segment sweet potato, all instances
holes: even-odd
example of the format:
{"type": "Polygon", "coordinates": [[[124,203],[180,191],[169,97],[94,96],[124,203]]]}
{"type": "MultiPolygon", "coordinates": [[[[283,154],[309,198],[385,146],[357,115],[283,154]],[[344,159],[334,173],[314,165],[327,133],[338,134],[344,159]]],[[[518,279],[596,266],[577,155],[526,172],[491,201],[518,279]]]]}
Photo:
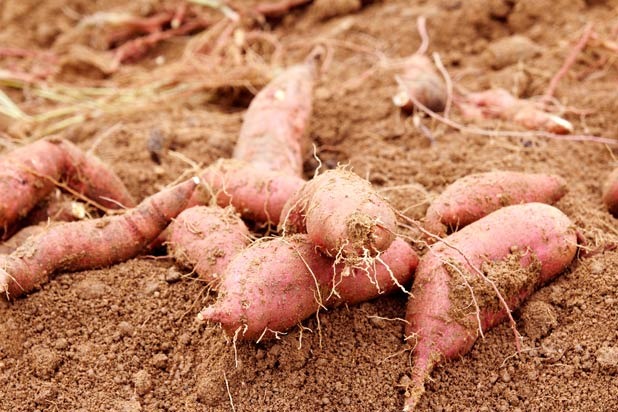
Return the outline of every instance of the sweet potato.
{"type": "Polygon", "coordinates": [[[618,168],[611,173],[605,181],[603,188],[603,201],[606,206],[608,210],[614,217],[618,217],[618,168]]]}
{"type": "Polygon", "coordinates": [[[449,228],[453,229],[463,227],[504,206],[522,203],[537,202],[553,204],[563,197],[567,191],[566,181],[561,177],[554,175],[538,174],[504,171],[471,174],[459,179],[445,189],[440,196],[433,201],[427,211],[424,223],[425,229],[440,237],[446,235],[449,228]]]}
{"type": "Polygon", "coordinates": [[[38,141],[7,153],[0,160],[0,228],[5,230],[18,219],[25,216],[40,200],[48,195],[55,187],[55,182],[65,179],[68,186],[106,207],[115,208],[120,204],[129,207],[134,205],[134,201],[118,177],[99,160],[86,154],[66,140],[50,139],[38,141]]]}
{"type": "Polygon", "coordinates": [[[287,69],[275,78],[255,96],[245,114],[244,121],[234,151],[233,157],[266,169],[299,176],[303,174],[303,156],[307,148],[306,133],[312,110],[312,93],[317,71],[314,57],[310,57],[306,63],[293,66],[287,69]]]}
{"type": "Polygon", "coordinates": [[[419,263],[407,309],[406,339],[414,346],[414,365],[404,410],[412,411],[424,391],[424,385],[435,365],[445,360],[454,359],[468,353],[479,335],[479,329],[485,331],[506,319],[508,315],[503,304],[513,310],[536,289],[563,271],[575,257],[577,246],[576,231],[568,217],[552,206],[539,203],[531,203],[505,207],[494,212],[447,237],[444,241],[433,245],[419,263]],[[487,279],[493,283],[504,299],[503,303],[487,279]]]}
{"type": "Polygon", "coordinates": [[[288,201],[281,215],[282,229],[287,233],[307,233],[312,242],[328,255],[332,257],[341,256],[351,260],[361,257],[372,256],[381,251],[386,250],[395,237],[396,223],[396,214],[387,201],[376,192],[368,181],[349,171],[339,168],[327,171],[304,184],[288,201]]]}
{"type": "Polygon", "coordinates": [[[471,93],[467,94],[459,105],[464,117],[472,120],[476,120],[488,118],[497,118],[514,122],[528,129],[545,131],[558,134],[567,134],[573,132],[573,127],[571,123],[560,117],[549,113],[534,106],[534,103],[523,99],[519,99],[512,95],[507,90],[497,88],[481,92],[471,93]]]}
{"type": "Polygon", "coordinates": [[[169,228],[170,232],[167,244],[170,253],[178,263],[195,271],[201,279],[209,282],[218,280],[233,257],[250,243],[250,234],[248,228],[231,207],[226,208],[198,206],[187,209],[178,215],[169,228]]]}
{"type": "Polygon", "coordinates": [[[361,302],[395,290],[398,286],[393,279],[404,285],[411,279],[412,273],[418,262],[418,257],[406,242],[397,238],[375,264],[346,271],[344,264],[335,264],[334,260],[318,253],[306,235],[297,235],[289,237],[257,242],[237,255],[228,266],[219,289],[221,294],[215,304],[203,309],[198,316],[199,320],[219,323],[227,334],[238,339],[252,340],[271,337],[290,328],[317,312],[321,308],[361,302]]]}
{"type": "Polygon", "coordinates": [[[412,111],[414,104],[410,96],[412,96],[423,105],[435,112],[442,112],[445,108],[447,97],[447,91],[442,78],[438,74],[434,68],[432,63],[426,55],[417,53],[410,56],[404,62],[403,72],[398,79],[399,86],[397,94],[393,98],[393,103],[397,106],[407,111],[412,111]]]}
{"type": "Polygon", "coordinates": [[[214,196],[217,204],[222,207],[232,205],[241,216],[250,220],[277,225],[284,205],[290,196],[303,185],[304,180],[296,176],[264,169],[236,159],[221,159],[205,169],[201,174],[202,183],[190,201],[189,206],[209,204],[214,196]]]}
{"type": "Polygon", "coordinates": [[[29,292],[47,281],[50,275],[59,270],[75,271],[102,267],[129,259],[140,253],[186,206],[189,198],[200,180],[195,178],[158,193],[146,199],[136,207],[120,215],[91,220],[59,224],[36,236],[30,238],[11,254],[0,256],[0,293],[5,292],[10,299],[29,292]]]}

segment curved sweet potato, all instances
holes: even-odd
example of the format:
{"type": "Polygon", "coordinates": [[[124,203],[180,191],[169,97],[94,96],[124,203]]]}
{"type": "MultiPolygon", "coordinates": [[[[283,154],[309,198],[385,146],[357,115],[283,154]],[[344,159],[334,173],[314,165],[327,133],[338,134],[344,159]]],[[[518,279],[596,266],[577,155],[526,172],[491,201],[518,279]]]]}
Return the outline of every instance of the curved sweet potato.
{"type": "Polygon", "coordinates": [[[607,178],[603,186],[603,201],[606,206],[608,210],[614,217],[618,217],[618,167],[607,178]]]}
{"type": "Polygon", "coordinates": [[[160,192],[146,199],[136,207],[121,215],[83,221],[59,224],[34,237],[30,238],[11,254],[0,256],[0,293],[6,292],[7,296],[11,298],[30,292],[47,281],[49,276],[58,270],[73,271],[103,267],[129,259],[137,255],[164,230],[170,221],[186,207],[189,198],[199,182],[195,178],[160,192]]]}
{"type": "Polygon", "coordinates": [[[345,266],[341,264],[335,265],[333,260],[318,253],[305,234],[285,238],[278,238],[267,241],[257,242],[237,255],[229,265],[219,288],[221,294],[215,304],[205,308],[198,314],[198,319],[219,323],[228,335],[247,340],[272,337],[278,332],[283,332],[316,313],[322,307],[331,307],[346,303],[353,304],[374,298],[381,294],[391,292],[398,288],[393,278],[400,284],[405,284],[411,279],[412,273],[418,262],[418,257],[407,243],[399,239],[395,240],[389,249],[381,254],[381,262],[376,261],[375,265],[344,271],[345,266]]]}
{"type": "Polygon", "coordinates": [[[412,111],[414,104],[410,97],[411,95],[422,104],[434,112],[440,112],[445,109],[447,94],[443,79],[436,72],[432,63],[428,57],[422,54],[414,54],[407,58],[404,63],[403,72],[399,78],[399,86],[397,94],[393,98],[393,103],[397,106],[407,111],[412,111]]]}
{"type": "Polygon", "coordinates": [[[312,94],[316,73],[315,58],[310,58],[306,63],[289,67],[274,79],[254,97],[246,113],[233,154],[234,158],[246,161],[256,166],[275,171],[298,176],[302,176],[303,170],[303,155],[306,150],[306,131],[312,111],[312,94]]]}
{"type": "Polygon", "coordinates": [[[135,204],[132,198],[119,178],[99,160],[93,156],[89,156],[68,141],[59,139],[50,139],[35,142],[7,153],[0,159],[0,228],[5,230],[18,219],[27,215],[32,208],[55,188],[55,181],[65,180],[68,186],[94,200],[106,207],[117,208],[119,203],[130,208],[135,204]]]}
{"type": "Polygon", "coordinates": [[[375,254],[388,248],[395,237],[396,223],[396,214],[387,201],[376,192],[368,181],[349,171],[339,168],[329,170],[309,181],[289,199],[281,215],[282,229],[287,233],[307,233],[312,242],[328,255],[332,257],[341,256],[349,260],[375,254]]]}
{"type": "Polygon", "coordinates": [[[189,203],[190,206],[208,204],[214,196],[218,205],[222,207],[232,205],[242,217],[258,222],[264,222],[277,225],[284,205],[290,196],[303,185],[304,180],[296,176],[264,169],[236,159],[220,159],[205,169],[200,176],[203,182],[196,191],[189,203]]]}
{"type": "Polygon", "coordinates": [[[437,363],[462,356],[470,350],[479,335],[479,328],[485,331],[506,319],[508,314],[491,286],[481,277],[481,273],[494,283],[510,309],[514,309],[536,289],[563,271],[575,257],[577,246],[576,232],[567,216],[554,207],[539,202],[505,207],[494,212],[447,237],[443,242],[433,245],[419,263],[407,309],[406,339],[414,346],[414,364],[405,410],[412,411],[424,391],[424,383],[437,363]],[[475,309],[478,305],[478,319],[475,309]]]}
{"type": "Polygon", "coordinates": [[[231,207],[224,208],[216,207],[197,206],[188,209],[179,214],[169,227],[170,231],[167,244],[171,254],[177,263],[194,270],[204,281],[215,281],[224,273],[225,269],[233,257],[250,243],[250,233],[247,227],[231,207]]]}
{"type": "Polygon", "coordinates": [[[567,185],[564,179],[556,175],[538,174],[504,171],[496,171],[469,175],[457,180],[443,191],[441,195],[432,202],[426,213],[424,224],[426,230],[438,236],[445,236],[449,228],[453,229],[463,227],[504,206],[522,203],[537,202],[553,204],[563,197],[567,191],[567,185]]]}

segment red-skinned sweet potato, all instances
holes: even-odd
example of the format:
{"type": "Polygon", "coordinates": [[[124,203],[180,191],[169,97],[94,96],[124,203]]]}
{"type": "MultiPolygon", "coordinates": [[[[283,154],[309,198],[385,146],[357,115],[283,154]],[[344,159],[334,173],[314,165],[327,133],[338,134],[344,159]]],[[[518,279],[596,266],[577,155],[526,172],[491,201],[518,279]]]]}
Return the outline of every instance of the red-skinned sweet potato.
{"type": "Polygon", "coordinates": [[[618,167],[607,177],[603,186],[603,201],[606,206],[608,210],[614,217],[618,217],[618,167]]]}
{"type": "Polygon", "coordinates": [[[410,56],[404,61],[402,74],[398,78],[399,85],[397,94],[393,98],[393,103],[397,106],[407,111],[412,111],[414,104],[410,96],[412,96],[418,101],[426,107],[435,112],[442,112],[445,108],[447,97],[447,92],[442,78],[436,71],[431,61],[426,55],[417,53],[410,56]]]}
{"type": "Polygon", "coordinates": [[[445,360],[454,359],[469,352],[479,335],[479,328],[485,331],[506,319],[508,314],[493,288],[485,279],[491,280],[510,309],[514,309],[536,289],[563,271],[575,257],[577,246],[576,232],[570,220],[559,209],[538,202],[502,208],[475,222],[434,245],[420,261],[407,307],[406,339],[414,346],[414,365],[404,411],[412,411],[424,391],[424,385],[435,365],[445,360]]]}
{"type": "Polygon", "coordinates": [[[504,206],[522,203],[537,202],[553,204],[563,197],[567,191],[567,185],[564,179],[556,175],[538,174],[504,171],[497,171],[470,175],[457,180],[446,188],[439,197],[434,200],[428,208],[424,222],[426,230],[438,236],[445,236],[449,228],[454,229],[463,227],[504,206]]]}
{"type": "Polygon", "coordinates": [[[55,182],[65,180],[68,186],[106,207],[117,208],[119,203],[130,208],[135,204],[132,198],[119,178],[98,159],[88,155],[66,140],[50,139],[35,142],[7,153],[0,159],[0,228],[5,230],[18,219],[27,215],[32,208],[55,188],[55,182]]]}
{"type": "Polygon", "coordinates": [[[272,337],[278,332],[283,332],[316,313],[321,308],[362,302],[393,291],[399,287],[392,279],[403,285],[409,281],[418,262],[418,257],[408,244],[400,239],[395,240],[389,249],[381,254],[381,259],[365,267],[355,268],[348,272],[343,264],[335,264],[333,260],[318,253],[305,234],[286,238],[278,238],[266,241],[257,242],[237,255],[228,266],[219,289],[221,294],[215,304],[203,309],[198,316],[199,320],[219,323],[228,335],[238,339],[253,340],[272,337]]]}
{"type": "Polygon", "coordinates": [[[306,63],[293,66],[288,68],[275,78],[255,96],[245,114],[244,119],[234,151],[233,157],[266,169],[298,176],[302,176],[303,170],[303,156],[307,148],[306,133],[312,110],[312,95],[316,74],[315,58],[310,57],[306,63]]]}
{"type": "Polygon", "coordinates": [[[60,270],[73,271],[103,267],[129,259],[137,255],[164,230],[171,220],[186,208],[187,202],[200,180],[195,178],[160,192],[146,199],[137,206],[121,215],[83,221],[59,224],[34,237],[30,238],[11,254],[0,256],[0,293],[6,293],[9,298],[17,297],[33,290],[47,281],[50,275],[60,270]]]}
{"type": "Polygon", "coordinates": [[[244,223],[231,207],[223,208],[216,206],[211,207],[197,206],[188,209],[179,214],[169,227],[168,249],[176,262],[195,271],[201,279],[210,282],[218,280],[233,257],[250,244],[251,240],[249,231],[244,223]]]}
{"type": "Polygon", "coordinates": [[[232,205],[242,217],[258,222],[264,222],[277,225],[284,205],[290,196],[303,185],[304,180],[296,176],[264,169],[236,159],[221,159],[207,167],[201,174],[202,183],[190,201],[190,206],[208,204],[214,196],[218,205],[222,207],[232,205]]]}
{"type": "Polygon", "coordinates": [[[396,223],[396,214],[387,201],[376,192],[368,181],[349,171],[339,168],[327,171],[309,181],[289,199],[281,215],[282,229],[285,233],[307,233],[312,242],[328,255],[332,257],[341,256],[349,260],[371,256],[381,251],[386,250],[395,237],[396,223]]]}

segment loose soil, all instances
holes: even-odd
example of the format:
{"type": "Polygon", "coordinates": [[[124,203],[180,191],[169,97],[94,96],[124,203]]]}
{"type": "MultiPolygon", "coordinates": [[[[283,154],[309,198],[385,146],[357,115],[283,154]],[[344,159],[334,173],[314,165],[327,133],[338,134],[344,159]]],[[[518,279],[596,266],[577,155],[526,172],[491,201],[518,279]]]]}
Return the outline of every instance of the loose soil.
{"type": "MultiPolygon", "coordinates": [[[[496,138],[460,133],[425,117],[420,120],[431,133],[431,140],[391,103],[396,88],[392,69],[377,62],[380,55],[395,59],[413,53],[419,45],[416,17],[427,16],[431,52],[438,52],[459,89],[476,91],[492,86],[503,87],[524,98],[540,96],[589,21],[600,38],[616,41],[617,0],[544,0],[387,0],[362,1],[321,1],[294,10],[261,28],[277,37],[284,52],[277,60],[270,45],[255,46],[254,65],[236,66],[232,58],[222,59],[219,66],[187,68],[181,83],[198,79],[210,85],[208,74],[239,74],[227,85],[206,86],[133,110],[137,102],[128,102],[126,111],[98,112],[63,128],[59,134],[87,150],[96,145],[95,153],[111,165],[139,200],[157,191],[191,168],[185,158],[204,165],[231,154],[249,98],[280,66],[299,62],[319,40],[333,51],[317,87],[310,135],[324,167],[346,164],[380,188],[401,211],[416,219],[422,216],[428,201],[454,180],[467,174],[500,169],[560,174],[569,181],[569,193],[556,205],[570,217],[598,253],[577,259],[560,278],[538,292],[515,314],[525,347],[518,356],[508,324],[493,329],[467,355],[436,370],[419,407],[419,411],[618,411],[618,253],[603,247],[618,242],[616,223],[601,203],[601,183],[616,165],[615,151],[601,144],[530,138],[496,138]],[[510,42],[503,39],[516,34],[529,40],[510,42]],[[531,41],[536,47],[514,47],[531,41]]],[[[55,276],[42,290],[10,303],[0,299],[0,411],[399,411],[402,405],[405,382],[410,369],[410,353],[403,340],[405,297],[402,293],[353,307],[333,310],[320,314],[320,332],[314,318],[275,341],[236,344],[236,352],[219,329],[194,322],[197,311],[217,298],[206,285],[165,257],[140,257],[110,268],[55,276]]],[[[98,11],[124,11],[147,15],[159,9],[156,1],[21,0],[0,3],[0,46],[48,49],[66,57],[69,44],[79,44],[98,51],[102,46],[96,27],[80,37],[73,32],[79,20],[98,11]]],[[[592,40],[559,86],[556,96],[578,132],[618,137],[618,55],[592,40]]],[[[193,35],[166,41],[135,62],[126,62],[116,74],[105,74],[91,64],[69,62],[50,80],[78,86],[121,86],[153,83],[177,60],[193,35]]],[[[0,116],[0,130],[6,147],[36,136],[42,129],[0,116]]],[[[26,112],[37,113],[57,106],[25,89],[2,89],[26,112]]],[[[1,68],[40,70],[32,61],[4,57],[1,68]]],[[[513,128],[508,124],[489,122],[479,125],[490,130],[513,128]]],[[[318,164],[307,155],[307,178],[318,164]]],[[[235,1],[246,7],[258,1],[235,1]]]]}

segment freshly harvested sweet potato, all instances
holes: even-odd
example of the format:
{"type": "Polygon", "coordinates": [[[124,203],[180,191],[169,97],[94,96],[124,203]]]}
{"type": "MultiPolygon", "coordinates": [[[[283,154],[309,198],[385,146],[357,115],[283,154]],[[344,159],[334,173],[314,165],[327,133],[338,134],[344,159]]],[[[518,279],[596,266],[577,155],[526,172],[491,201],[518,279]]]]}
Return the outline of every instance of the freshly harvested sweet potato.
{"type": "Polygon", "coordinates": [[[170,233],[167,243],[170,253],[178,263],[195,271],[201,279],[211,282],[219,279],[232,258],[240,251],[248,246],[251,240],[249,231],[244,223],[231,207],[223,208],[217,207],[196,206],[188,209],[178,215],[169,228],[170,233]]]}
{"type": "Polygon", "coordinates": [[[119,203],[126,207],[134,206],[134,201],[119,178],[97,158],[86,154],[68,141],[59,139],[50,139],[38,141],[7,153],[0,160],[0,228],[5,230],[18,219],[27,215],[30,210],[56,187],[56,182],[65,180],[68,186],[106,207],[117,208],[119,203]]]}
{"type": "Polygon", "coordinates": [[[496,171],[469,175],[457,180],[443,191],[441,195],[432,202],[426,213],[424,224],[426,230],[438,236],[446,235],[448,229],[461,228],[504,206],[522,203],[537,202],[553,204],[563,197],[567,191],[566,181],[561,177],[554,175],[526,173],[507,171],[496,171]]]}
{"type": "Polygon", "coordinates": [[[397,238],[388,249],[381,254],[381,259],[367,266],[351,269],[318,253],[306,234],[257,242],[237,255],[228,266],[219,289],[221,294],[215,304],[203,309],[198,316],[199,320],[219,323],[227,334],[238,339],[253,340],[271,337],[290,328],[316,313],[322,308],[362,302],[393,291],[410,280],[418,261],[417,255],[405,241],[397,238]]]}
{"type": "Polygon", "coordinates": [[[424,385],[435,365],[445,360],[454,359],[468,353],[478,337],[481,329],[485,331],[508,318],[505,303],[511,311],[521,304],[533,291],[559,274],[569,265],[575,256],[577,248],[576,231],[568,217],[555,207],[539,203],[507,206],[498,210],[447,237],[444,241],[433,245],[420,261],[407,307],[406,338],[414,348],[412,375],[404,410],[412,411],[424,391],[424,385]],[[504,300],[499,300],[497,290],[504,300]]]}
{"type": "Polygon", "coordinates": [[[306,133],[312,110],[312,93],[317,71],[316,67],[315,58],[311,57],[305,63],[290,67],[275,78],[255,96],[245,114],[244,121],[234,151],[233,157],[266,169],[298,176],[303,174],[303,156],[307,148],[306,133]]]}
{"type": "Polygon", "coordinates": [[[213,197],[216,198],[216,203],[222,207],[232,205],[242,217],[258,222],[264,222],[277,225],[284,205],[290,196],[303,185],[304,180],[299,177],[275,171],[267,170],[236,159],[221,159],[205,169],[201,174],[202,183],[189,202],[189,206],[209,204],[213,197]]]}
{"type": "Polygon", "coordinates": [[[376,192],[368,181],[349,171],[339,168],[327,171],[304,184],[288,201],[281,215],[282,229],[287,233],[307,233],[314,244],[331,257],[342,256],[347,259],[370,256],[387,249],[395,237],[396,223],[396,214],[387,201],[376,192]]]}
{"type": "Polygon", "coordinates": [[[603,201],[606,206],[608,210],[614,217],[618,217],[618,167],[609,175],[605,182],[603,186],[603,201]]]}
{"type": "Polygon", "coordinates": [[[426,55],[417,53],[410,56],[404,62],[403,72],[399,78],[399,86],[397,94],[393,98],[393,103],[397,106],[407,111],[411,111],[415,106],[410,96],[412,96],[423,105],[435,112],[442,112],[445,108],[447,97],[447,91],[442,78],[436,71],[431,61],[426,55]]]}
{"type": "Polygon", "coordinates": [[[50,275],[60,270],[75,271],[107,266],[136,256],[163,231],[170,221],[184,209],[191,194],[199,183],[199,178],[194,178],[160,192],[146,199],[135,208],[127,210],[124,214],[97,219],[59,224],[34,237],[30,238],[11,254],[0,256],[0,293],[6,293],[9,298],[14,298],[31,291],[47,281],[50,275]]]}
{"type": "Polygon", "coordinates": [[[517,98],[504,89],[497,88],[481,92],[471,93],[467,94],[459,105],[464,117],[473,120],[492,118],[497,118],[514,122],[528,129],[545,131],[558,134],[567,134],[573,132],[573,127],[571,123],[560,117],[544,111],[535,107],[533,102],[517,98]]]}

